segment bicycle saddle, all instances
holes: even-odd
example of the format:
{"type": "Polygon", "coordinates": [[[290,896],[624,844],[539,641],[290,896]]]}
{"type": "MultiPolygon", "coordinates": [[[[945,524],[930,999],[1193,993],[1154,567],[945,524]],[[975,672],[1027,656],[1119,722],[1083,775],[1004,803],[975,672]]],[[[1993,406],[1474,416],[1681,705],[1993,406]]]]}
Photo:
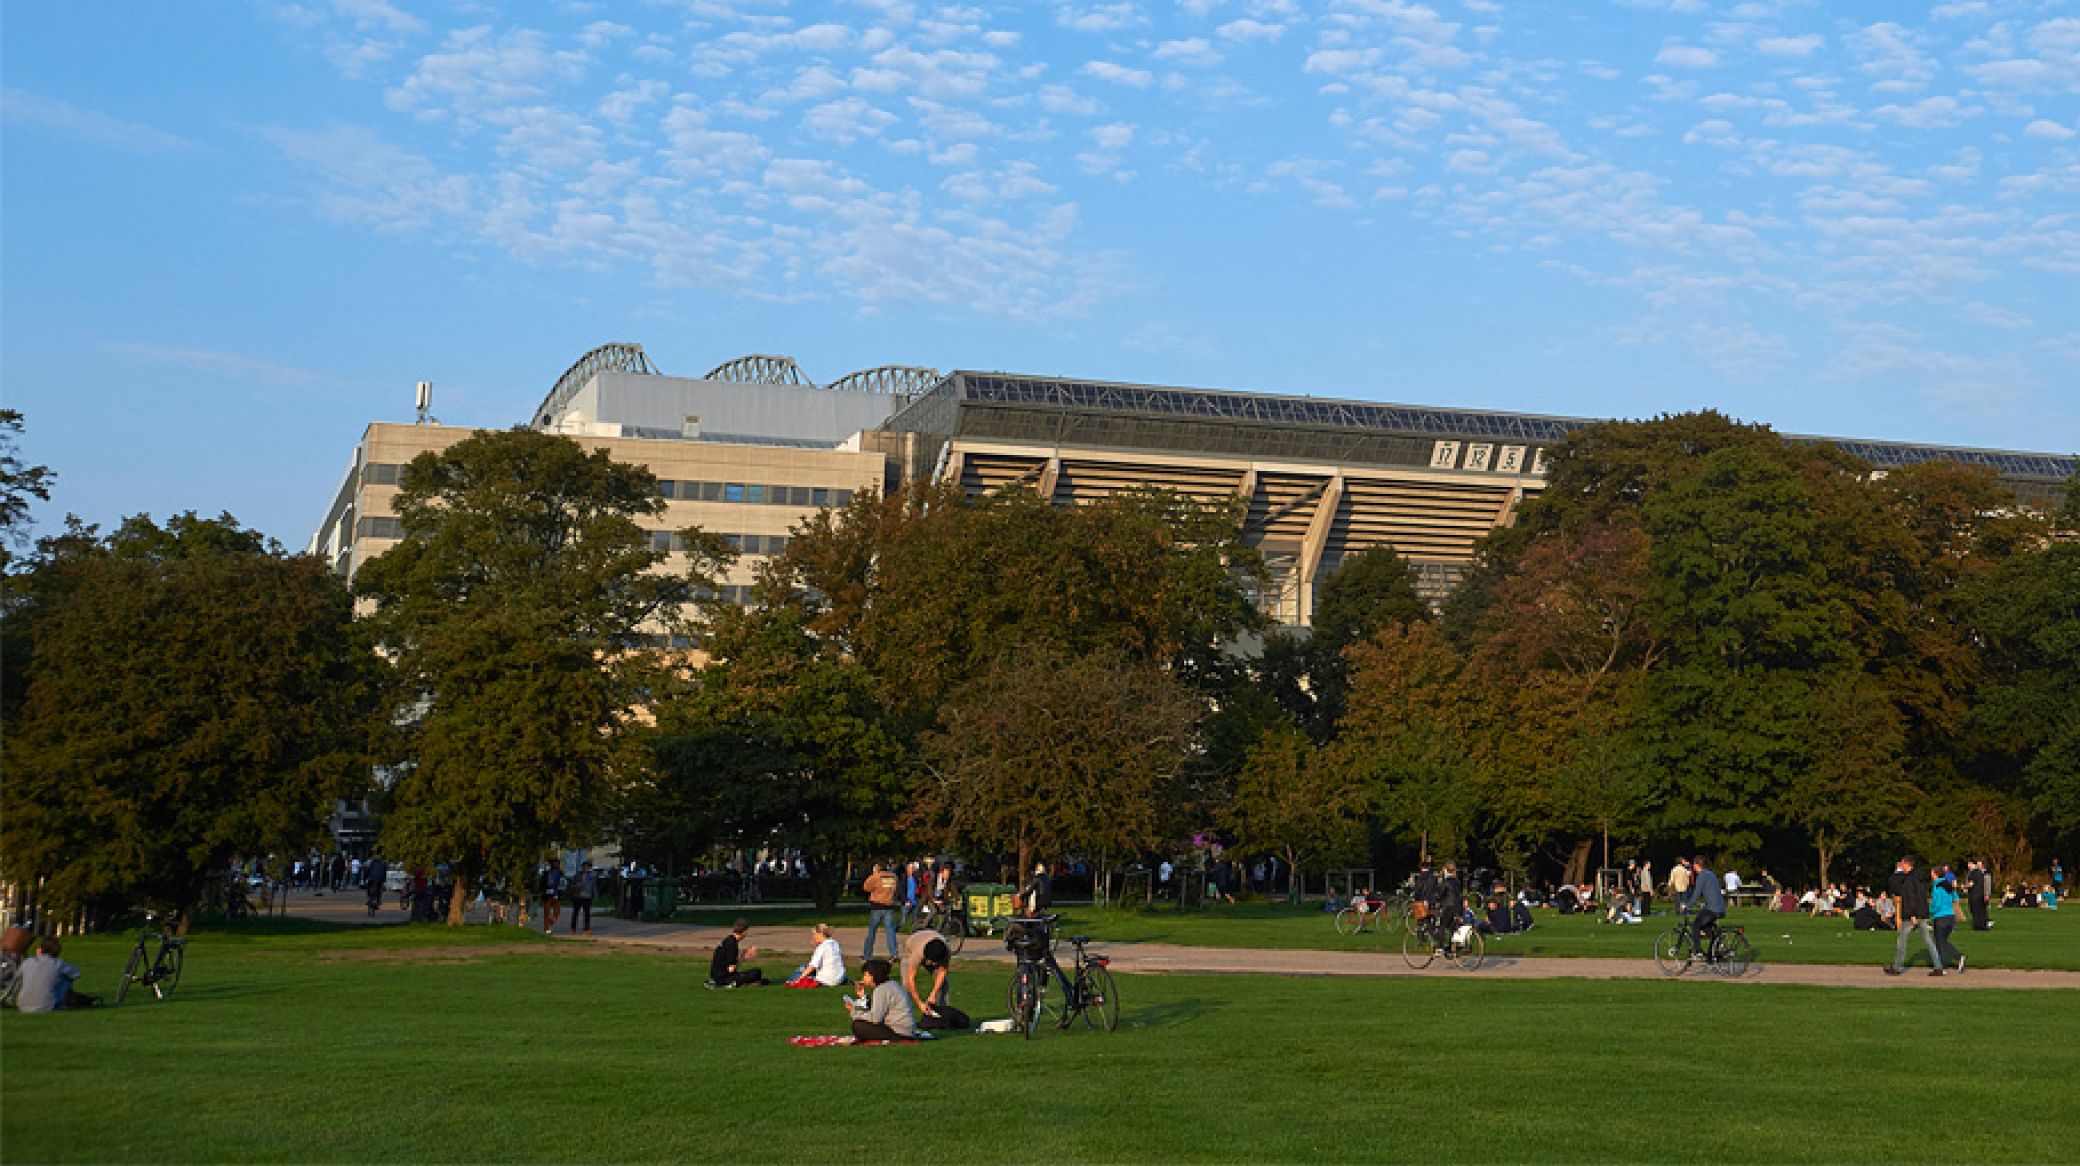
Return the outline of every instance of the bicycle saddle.
{"type": "Polygon", "coordinates": [[[1090,937],[1086,936],[1072,936],[1069,941],[1076,946],[1082,946],[1092,941],[1090,937]]]}

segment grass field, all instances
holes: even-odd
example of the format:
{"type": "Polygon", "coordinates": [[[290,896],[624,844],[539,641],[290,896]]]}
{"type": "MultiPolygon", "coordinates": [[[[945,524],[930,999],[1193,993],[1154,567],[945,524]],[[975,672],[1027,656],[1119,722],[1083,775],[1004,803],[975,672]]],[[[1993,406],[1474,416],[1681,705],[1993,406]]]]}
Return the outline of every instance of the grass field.
{"type": "MultiPolygon", "coordinates": [[[[198,933],[175,997],[76,1014],[0,1016],[0,1157],[7,1161],[863,1161],[2035,1161],[2072,1160],[2080,1115],[2080,992],[1910,992],[1691,982],[1276,979],[1232,976],[1126,977],[1121,1031],[958,1037],[919,1047],[800,1050],[786,1036],[843,1028],[835,992],[703,991],[704,961],[544,941],[513,929],[339,928],[303,923],[198,933]]],[[[67,945],[91,992],[109,988],[125,945],[114,935],[67,945]]],[[[981,1015],[1001,1015],[1002,967],[963,965],[955,1000],[981,1015]]]]}
{"type": "MultiPolygon", "coordinates": [[[[1064,908],[1068,927],[1113,941],[1157,942],[1199,946],[1327,950],[1398,950],[1399,935],[1338,935],[1327,912],[1265,903],[1245,903],[1201,910],[1064,908]]],[[[1844,918],[1820,919],[1738,907],[1728,922],[1745,927],[1761,959],[1774,963],[1875,964],[1890,962],[1894,948],[1894,932],[1855,932],[1844,918]]],[[[1952,941],[1977,967],[2080,970],[2080,911],[1996,910],[1994,929],[1979,934],[1961,927],[1952,941]]],[[[1534,932],[1490,938],[1490,952],[1515,956],[1649,958],[1655,934],[1675,921],[1671,912],[1659,911],[1642,925],[1610,926],[1590,916],[1539,911],[1534,932]]],[[[864,924],[864,911],[846,908],[831,914],[791,907],[747,912],[762,934],[792,934],[821,919],[855,927],[864,924]]],[[[679,912],[679,920],[726,925],[738,911],[704,908],[679,912]]]]}

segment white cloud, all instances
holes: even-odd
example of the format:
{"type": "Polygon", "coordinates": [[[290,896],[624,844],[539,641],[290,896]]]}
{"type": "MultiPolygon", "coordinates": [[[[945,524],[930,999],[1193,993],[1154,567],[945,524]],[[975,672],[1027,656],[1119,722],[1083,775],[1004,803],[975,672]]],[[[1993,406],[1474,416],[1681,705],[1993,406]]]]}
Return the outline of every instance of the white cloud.
{"type": "Polygon", "coordinates": [[[1278,41],[1286,33],[1286,26],[1245,18],[1227,22],[1217,27],[1215,31],[1217,36],[1224,40],[1239,43],[1269,43],[1278,41]]]}
{"type": "Polygon", "coordinates": [[[1816,33],[1796,36],[1765,37],[1757,40],[1754,46],[1757,52],[1771,56],[1802,58],[1810,56],[1823,46],[1824,38],[1816,33]]]}
{"type": "Polygon", "coordinates": [[[1133,88],[1147,88],[1154,82],[1153,74],[1146,71],[1123,66],[1107,61],[1091,61],[1084,64],[1078,72],[1093,79],[1133,88]]]}
{"type": "Polygon", "coordinates": [[[1662,49],[1655,57],[1655,63],[1672,67],[1699,70],[1716,68],[1720,62],[1718,54],[1708,49],[1692,46],[1672,45],[1662,49]]]}
{"type": "Polygon", "coordinates": [[[2037,119],[2025,126],[2023,132],[2025,136],[2058,141],[2070,140],[2076,136],[2076,132],[2072,127],[2056,122],[2044,119],[2037,119]]]}
{"type": "Polygon", "coordinates": [[[139,153],[164,153],[190,151],[197,147],[187,139],[140,122],[130,121],[58,100],[9,88],[0,92],[0,114],[10,123],[49,130],[71,138],[139,153]]]}
{"type": "Polygon", "coordinates": [[[586,59],[582,53],[548,48],[541,33],[522,29],[495,36],[487,26],[450,32],[441,51],[422,57],[410,78],[386,92],[386,103],[394,110],[432,116],[454,115],[467,117],[541,97],[557,86],[577,80],[583,73],[586,59]]]}
{"type": "Polygon", "coordinates": [[[1119,151],[1131,144],[1135,135],[1135,129],[1131,124],[1117,123],[1093,128],[1090,133],[1098,148],[1107,151],[1119,151]]]}
{"type": "Polygon", "coordinates": [[[387,231],[419,230],[442,225],[466,216],[472,208],[471,182],[466,176],[446,174],[424,157],[391,145],[366,129],[347,125],[319,131],[266,130],[263,135],[285,156],[318,174],[330,184],[315,196],[315,205],[327,216],[387,231]]]}
{"type": "Polygon", "coordinates": [[[1063,27],[1086,33],[1113,33],[1146,23],[1147,19],[1133,3],[1109,3],[1083,7],[1065,5],[1057,12],[1057,22],[1063,27]]]}
{"type": "Polygon", "coordinates": [[[314,374],[306,370],[261,360],[235,353],[187,347],[130,342],[114,342],[108,346],[117,353],[156,364],[180,368],[205,375],[283,385],[307,383],[317,379],[314,374]]]}
{"type": "Polygon", "coordinates": [[[1016,162],[1000,170],[992,172],[971,171],[949,176],[941,185],[951,196],[966,202],[1000,202],[1041,197],[1057,193],[1057,187],[1039,178],[1036,173],[1037,167],[1029,162],[1016,162]]]}
{"type": "Polygon", "coordinates": [[[1042,109],[1048,112],[1081,116],[1095,116],[1103,111],[1103,105],[1094,98],[1077,93],[1063,85],[1047,85],[1040,88],[1039,99],[1042,109]]]}
{"type": "Polygon", "coordinates": [[[896,116],[873,106],[860,97],[852,96],[814,107],[803,114],[800,120],[801,128],[812,137],[846,146],[861,138],[878,136],[898,120],[896,116]]]}
{"type": "Polygon", "coordinates": [[[1872,111],[1874,115],[1913,128],[1929,129],[1938,128],[1953,128],[1982,113],[1982,108],[1963,104],[1956,98],[1945,95],[1925,98],[1909,104],[1888,104],[1872,111]]]}
{"type": "Polygon", "coordinates": [[[1173,61],[1191,65],[1211,65],[1220,63],[1224,57],[1202,37],[1162,42],[1152,54],[1153,59],[1173,61]]]}

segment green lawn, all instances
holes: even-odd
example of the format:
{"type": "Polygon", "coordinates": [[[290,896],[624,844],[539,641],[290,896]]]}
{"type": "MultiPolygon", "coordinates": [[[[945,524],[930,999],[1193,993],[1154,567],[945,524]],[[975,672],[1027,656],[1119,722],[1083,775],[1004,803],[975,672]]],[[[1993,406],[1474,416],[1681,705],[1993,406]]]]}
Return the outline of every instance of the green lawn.
{"type": "MultiPolygon", "coordinates": [[[[918,1047],[799,1050],[785,1036],[842,1028],[834,992],[701,989],[705,961],[532,940],[511,929],[328,929],[307,923],[291,931],[200,932],[176,997],[79,1014],[0,1016],[0,1160],[35,1161],[1162,1161],[2046,1161],[2072,1158],[2080,1104],[2066,1085],[2080,1072],[2080,992],[1889,991],[1696,982],[1279,979],[1235,976],[1127,977],[1120,1032],[960,1037],[918,1047]]],[[[1001,1014],[1002,967],[962,965],[955,1000],[981,1015],[1001,1014]]],[[[109,988],[124,948],[120,936],[68,944],[94,992],[109,988]]]]}
{"type": "MultiPolygon", "coordinates": [[[[1398,950],[1399,936],[1381,937],[1370,932],[1348,937],[1336,934],[1331,916],[1318,908],[1298,909],[1267,903],[1244,903],[1201,910],[1064,908],[1067,927],[1115,942],[1154,942],[1202,946],[1277,949],[1398,950]]],[[[1738,907],[1729,922],[1745,927],[1762,960],[1779,963],[1874,964],[1890,962],[1896,937],[1891,932],[1855,932],[1843,918],[1817,919],[1738,907]]],[[[1979,934],[1960,927],[1952,941],[1972,964],[1984,967],[2080,970],[2080,911],[1995,910],[1993,930],[1979,934]]],[[[1490,938],[1492,954],[1549,957],[1650,958],[1654,935],[1674,922],[1674,915],[1661,910],[1641,925],[1612,926],[1589,916],[1538,911],[1534,932],[1490,938]]],[[[799,944],[793,934],[824,918],[841,925],[861,926],[864,912],[850,908],[831,913],[791,907],[747,912],[759,934],[770,939],[776,932],[799,944]]],[[[725,925],[739,912],[707,908],[680,912],[679,920],[725,925]]],[[[990,943],[975,937],[970,946],[990,943]]]]}

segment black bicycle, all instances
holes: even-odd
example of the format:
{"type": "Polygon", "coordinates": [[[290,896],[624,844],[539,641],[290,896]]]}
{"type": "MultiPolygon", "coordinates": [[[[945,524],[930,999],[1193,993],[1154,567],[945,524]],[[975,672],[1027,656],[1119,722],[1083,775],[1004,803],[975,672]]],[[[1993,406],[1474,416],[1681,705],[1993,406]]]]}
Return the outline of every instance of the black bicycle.
{"type": "Polygon", "coordinates": [[[1076,950],[1072,976],[1061,967],[1053,955],[1054,927],[1060,915],[1011,918],[1006,944],[1019,960],[1007,992],[1014,1026],[1027,1040],[1035,1036],[1043,1013],[1053,1020],[1058,1029],[1068,1029],[1079,1015],[1089,1028],[1116,1031],[1119,1018],[1119,994],[1109,970],[1109,957],[1088,952],[1089,936],[1073,936],[1068,939],[1076,950]],[[1048,984],[1050,976],[1062,988],[1059,1004],[1049,1004],[1048,984]]]}
{"type": "Polygon", "coordinates": [[[154,913],[146,915],[146,927],[139,936],[126,964],[115,998],[116,1003],[121,1004],[133,983],[150,988],[156,999],[163,999],[177,987],[182,973],[187,939],[174,935],[172,928],[157,930],[154,925],[160,917],[154,913]],[[156,941],[156,951],[151,950],[156,941]]]}
{"type": "Polygon", "coordinates": [[[951,901],[928,900],[920,903],[911,923],[911,931],[928,929],[937,931],[943,938],[952,954],[958,954],[962,949],[968,930],[964,911],[951,901]]]}
{"type": "Polygon", "coordinates": [[[1680,976],[1701,961],[1709,970],[1732,979],[1745,974],[1753,962],[1753,948],[1745,933],[1744,927],[1715,924],[1709,944],[1700,944],[1694,930],[1694,917],[1684,917],[1672,928],[1663,931],[1655,940],[1654,961],[1665,976],[1680,976]]]}

